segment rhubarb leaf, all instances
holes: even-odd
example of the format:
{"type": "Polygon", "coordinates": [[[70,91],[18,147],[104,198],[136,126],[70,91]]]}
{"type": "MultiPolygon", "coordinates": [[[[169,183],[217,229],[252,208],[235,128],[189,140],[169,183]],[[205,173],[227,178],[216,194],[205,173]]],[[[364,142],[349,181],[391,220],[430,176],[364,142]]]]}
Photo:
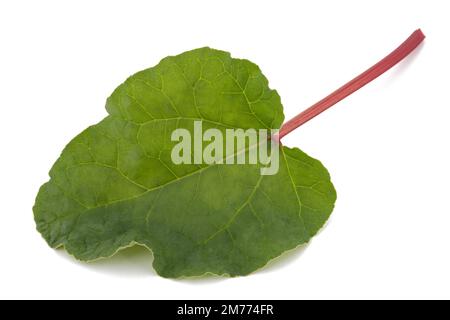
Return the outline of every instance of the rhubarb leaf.
{"type": "Polygon", "coordinates": [[[228,53],[208,48],[202,48],[164,59],[156,66],[134,74],[118,87],[107,100],[106,107],[109,115],[99,123],[86,129],[68,144],[50,171],[50,180],[40,188],[33,211],[38,230],[51,247],[63,247],[77,259],[87,261],[110,256],[119,250],[134,244],[144,245],[154,253],[154,269],[163,277],[199,276],[208,273],[233,276],[249,274],[284,252],[310,240],[325,223],[332,211],[336,195],[328,173],[321,163],[296,148],[291,149],[280,145],[280,167],[277,174],[268,177],[260,174],[260,165],[245,164],[177,165],[171,161],[170,153],[175,143],[171,141],[171,132],[178,127],[193,131],[193,122],[201,120],[204,128],[216,128],[223,131],[228,128],[280,128],[284,118],[281,102],[277,92],[269,88],[267,80],[256,65],[246,60],[234,59],[228,53]]]}

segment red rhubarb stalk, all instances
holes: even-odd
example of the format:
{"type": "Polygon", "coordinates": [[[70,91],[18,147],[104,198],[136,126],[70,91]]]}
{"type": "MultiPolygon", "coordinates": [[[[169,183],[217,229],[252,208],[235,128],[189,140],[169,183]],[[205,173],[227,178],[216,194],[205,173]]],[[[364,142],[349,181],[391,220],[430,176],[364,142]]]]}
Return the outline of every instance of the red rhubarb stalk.
{"type": "Polygon", "coordinates": [[[384,73],[394,66],[411,53],[425,38],[425,36],[420,29],[418,29],[396,49],[376,64],[326,97],[313,105],[282,125],[280,130],[278,139],[280,139],[289,133],[329,108],[364,86],[384,73]]]}

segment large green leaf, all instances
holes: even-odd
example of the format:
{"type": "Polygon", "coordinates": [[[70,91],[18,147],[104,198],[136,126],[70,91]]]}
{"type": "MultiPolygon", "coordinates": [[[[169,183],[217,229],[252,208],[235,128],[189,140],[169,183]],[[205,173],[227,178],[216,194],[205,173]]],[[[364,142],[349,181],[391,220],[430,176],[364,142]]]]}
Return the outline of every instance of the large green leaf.
{"type": "Polygon", "coordinates": [[[176,165],[171,162],[170,153],[173,146],[169,135],[176,128],[187,128],[192,131],[194,121],[201,120],[204,128],[256,128],[279,128],[284,118],[280,99],[276,91],[269,89],[267,80],[256,65],[246,60],[232,59],[228,53],[207,48],[202,48],[164,59],[155,67],[136,73],[119,86],[107,100],[108,116],[99,123],[86,129],[68,144],[50,171],[50,180],[42,186],[37,196],[34,211],[37,228],[51,247],[62,246],[79,260],[91,260],[112,255],[120,249],[137,243],[144,245],[154,252],[154,269],[163,277],[197,276],[206,273],[237,275],[245,275],[261,267],[284,252],[310,240],[325,223],[332,211],[336,196],[327,171],[322,164],[299,150],[280,146],[280,169],[276,175],[264,176],[260,174],[260,165],[176,165]]]}

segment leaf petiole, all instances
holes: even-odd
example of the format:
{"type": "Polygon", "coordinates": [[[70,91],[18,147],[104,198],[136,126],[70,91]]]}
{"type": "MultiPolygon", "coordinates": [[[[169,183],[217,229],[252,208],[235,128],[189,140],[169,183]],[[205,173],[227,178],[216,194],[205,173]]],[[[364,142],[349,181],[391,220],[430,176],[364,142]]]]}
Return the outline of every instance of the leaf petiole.
{"type": "Polygon", "coordinates": [[[278,137],[279,140],[289,133],[329,108],[372,81],[390,69],[411,53],[425,38],[425,36],[419,28],[409,36],[401,45],[388,55],[370,68],[347,83],[323,99],[313,105],[296,116],[282,125],[278,137]]]}

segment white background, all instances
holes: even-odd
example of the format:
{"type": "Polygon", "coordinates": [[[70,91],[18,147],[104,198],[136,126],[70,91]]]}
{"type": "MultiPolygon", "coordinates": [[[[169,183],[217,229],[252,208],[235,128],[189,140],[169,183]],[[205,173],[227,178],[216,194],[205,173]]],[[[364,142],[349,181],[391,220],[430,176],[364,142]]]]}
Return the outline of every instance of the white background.
{"type": "Polygon", "coordinates": [[[0,8],[0,101],[1,105],[0,248],[0,298],[147,298],[151,299],[188,298],[268,298],[450,298],[449,122],[450,118],[450,25],[448,1],[221,1],[16,1],[1,1],[0,8]],[[90,264],[77,262],[62,251],[50,250],[35,229],[31,208],[39,186],[48,179],[48,171],[67,142],[86,127],[99,121],[106,115],[105,98],[130,74],[156,64],[161,58],[202,46],[210,46],[256,62],[282,97],[286,118],[292,117],[386,55],[419,26],[428,37],[424,45],[400,65],[287,137],[284,144],[299,147],[325,164],[329,170],[338,193],[336,208],[329,223],[307,247],[284,255],[264,269],[246,277],[229,279],[169,280],[157,276],[151,266],[152,256],[142,248],[120,252],[115,258],[90,264]]]}

